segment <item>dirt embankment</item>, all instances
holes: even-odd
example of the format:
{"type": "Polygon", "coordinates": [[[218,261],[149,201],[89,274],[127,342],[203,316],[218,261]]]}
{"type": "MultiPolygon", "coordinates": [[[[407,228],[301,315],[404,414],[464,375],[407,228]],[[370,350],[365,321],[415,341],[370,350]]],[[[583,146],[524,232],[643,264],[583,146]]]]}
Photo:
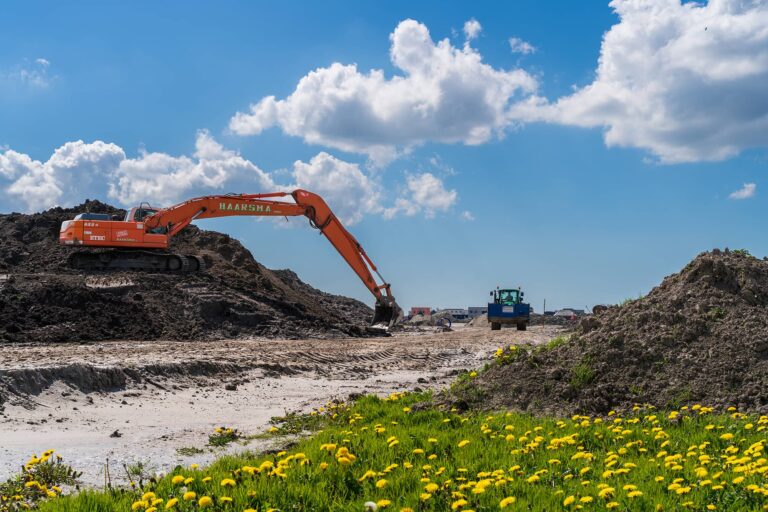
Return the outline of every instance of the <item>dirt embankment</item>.
{"type": "Polygon", "coordinates": [[[462,398],[472,406],[487,408],[512,408],[536,412],[570,413],[575,412],[600,413],[637,403],[670,406],[697,402],[708,405],[735,405],[741,409],[768,412],[768,262],[741,252],[715,250],[698,256],[679,273],[669,276],[646,296],[622,306],[613,307],[582,321],[569,342],[547,349],[534,350],[503,366],[496,366],[478,378],[473,392],[462,398]]]}
{"type": "Polygon", "coordinates": [[[123,211],[97,201],[88,201],[72,209],[55,208],[42,213],[30,215],[16,214],[0,215],[0,342],[58,342],[112,340],[150,340],[161,339],[184,340],[263,336],[284,338],[362,336],[372,315],[371,309],[359,301],[322,292],[304,283],[290,270],[272,271],[258,263],[238,241],[226,235],[190,226],[173,240],[173,250],[180,253],[202,255],[209,269],[205,272],[189,274],[132,272],[82,272],[68,269],[67,260],[74,249],[57,245],[60,223],[83,211],[123,215],[123,211]]]}

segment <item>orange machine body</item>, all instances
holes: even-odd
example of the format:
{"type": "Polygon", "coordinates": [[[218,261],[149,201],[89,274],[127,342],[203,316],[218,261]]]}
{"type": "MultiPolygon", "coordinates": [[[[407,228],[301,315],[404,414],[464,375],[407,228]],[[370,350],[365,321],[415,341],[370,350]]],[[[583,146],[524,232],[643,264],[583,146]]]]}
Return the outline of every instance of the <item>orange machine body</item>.
{"type": "Polygon", "coordinates": [[[157,249],[169,249],[170,237],[166,234],[153,234],[145,231],[143,222],[107,220],[85,219],[76,219],[62,223],[59,240],[61,244],[66,245],[97,247],[111,247],[157,249]]]}
{"type": "Polygon", "coordinates": [[[194,198],[170,207],[158,209],[148,206],[141,206],[131,209],[123,220],[110,220],[109,216],[97,214],[80,214],[73,220],[65,221],[62,225],[59,238],[60,244],[72,246],[148,249],[168,249],[173,236],[197,219],[232,216],[306,216],[312,226],[320,230],[336,249],[378,301],[394,305],[389,284],[385,282],[359,243],[344,227],[320,196],[304,190],[296,190],[290,193],[282,192],[262,194],[216,195],[194,198]],[[292,197],[294,203],[272,198],[292,197]],[[375,272],[381,280],[380,285],[370,271],[375,272]]]}

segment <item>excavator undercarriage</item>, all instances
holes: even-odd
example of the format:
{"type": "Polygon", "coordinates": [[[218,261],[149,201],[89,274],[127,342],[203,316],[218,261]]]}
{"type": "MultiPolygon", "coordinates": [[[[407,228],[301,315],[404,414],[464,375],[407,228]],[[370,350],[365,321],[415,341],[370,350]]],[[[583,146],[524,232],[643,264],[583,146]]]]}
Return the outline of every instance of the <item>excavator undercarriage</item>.
{"type": "Polygon", "coordinates": [[[196,272],[205,270],[206,264],[201,257],[193,255],[181,255],[157,251],[135,250],[105,250],[101,251],[80,251],[72,254],[68,259],[68,263],[71,268],[90,271],[103,270],[132,270],[170,272],[196,272]]]}

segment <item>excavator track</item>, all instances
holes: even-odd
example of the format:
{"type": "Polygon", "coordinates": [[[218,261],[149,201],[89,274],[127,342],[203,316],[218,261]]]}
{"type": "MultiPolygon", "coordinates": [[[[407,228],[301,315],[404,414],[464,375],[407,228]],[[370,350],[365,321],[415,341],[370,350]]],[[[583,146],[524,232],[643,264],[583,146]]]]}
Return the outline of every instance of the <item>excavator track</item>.
{"type": "Polygon", "coordinates": [[[81,251],[71,255],[68,262],[70,267],[79,270],[130,270],[186,273],[204,271],[206,267],[204,260],[200,256],[183,255],[149,251],[133,250],[129,251],[81,251]]]}

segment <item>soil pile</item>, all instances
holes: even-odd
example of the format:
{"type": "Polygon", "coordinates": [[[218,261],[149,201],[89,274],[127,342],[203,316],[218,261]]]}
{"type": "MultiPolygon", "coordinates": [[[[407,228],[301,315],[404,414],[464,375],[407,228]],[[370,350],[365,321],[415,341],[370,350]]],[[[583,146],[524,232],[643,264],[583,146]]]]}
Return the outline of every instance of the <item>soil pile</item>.
{"type": "Polygon", "coordinates": [[[757,259],[741,251],[715,250],[698,256],[679,273],[669,276],[646,296],[621,306],[610,307],[594,316],[583,319],[571,337],[526,351],[517,350],[508,364],[494,366],[477,378],[473,385],[458,394],[457,403],[484,408],[511,408],[528,411],[558,413],[602,413],[636,403],[667,407],[696,403],[713,406],[736,406],[743,410],[768,412],[768,261],[757,259]]]}
{"type": "Polygon", "coordinates": [[[226,235],[190,226],[174,238],[173,250],[180,253],[201,255],[209,268],[204,272],[185,274],[134,272],[85,272],[68,269],[67,260],[74,249],[57,245],[60,223],[81,212],[125,215],[123,211],[97,201],[88,201],[72,209],[56,208],[34,215],[12,214],[0,215],[0,342],[43,342],[176,339],[181,340],[262,336],[290,338],[356,336],[365,334],[373,311],[359,301],[322,292],[304,283],[290,270],[272,271],[255,261],[251,253],[236,240],[226,235]]]}

